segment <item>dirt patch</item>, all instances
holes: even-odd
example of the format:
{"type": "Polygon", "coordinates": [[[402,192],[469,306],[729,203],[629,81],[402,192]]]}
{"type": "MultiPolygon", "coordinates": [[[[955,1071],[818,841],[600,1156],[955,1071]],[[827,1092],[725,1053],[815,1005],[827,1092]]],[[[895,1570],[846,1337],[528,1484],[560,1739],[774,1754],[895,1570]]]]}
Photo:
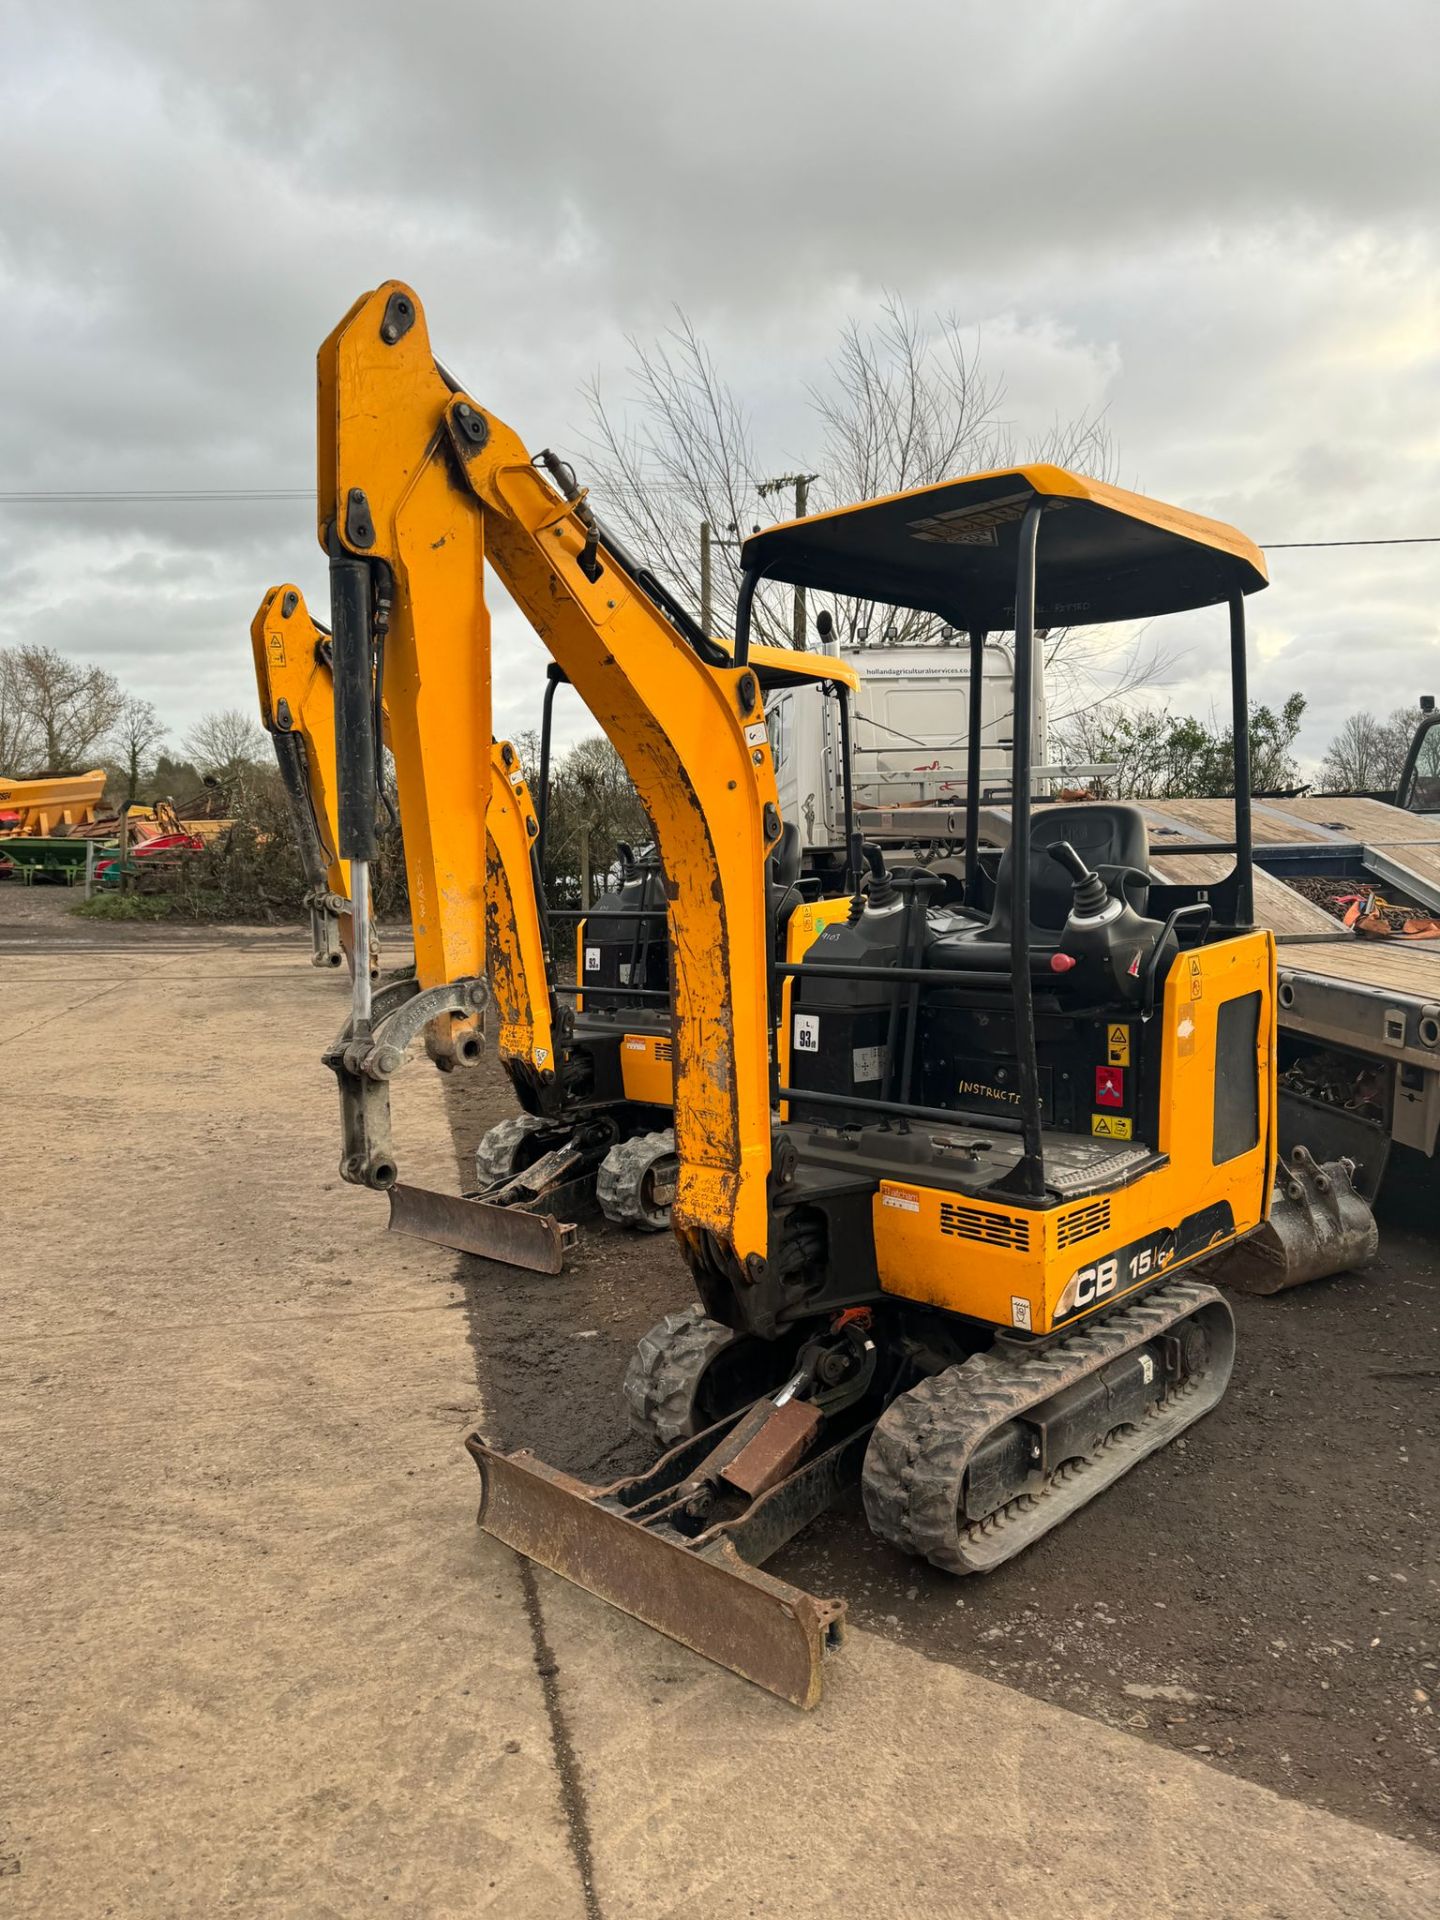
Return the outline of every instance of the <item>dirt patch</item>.
{"type": "MultiPolygon", "coordinates": [[[[1440,1571],[1435,1552],[1440,1444],[1433,1412],[1440,1375],[1440,1257],[1432,1237],[1391,1224],[1377,1268],[1264,1301],[1236,1299],[1240,1346],[1233,1386],[1218,1411],[1016,1562],[984,1580],[961,1583],[884,1546],[867,1531],[857,1496],[815,1524],[772,1564],[789,1579],[848,1600],[853,1621],[923,1652],[1204,1759],[1307,1802],[1440,1847],[1440,1661],[1435,1630],[1440,1571]]],[[[672,1241],[589,1229],[570,1273],[550,1279],[462,1261],[477,1368],[495,1439],[597,1480],[644,1465],[649,1450],[626,1430],[619,1386],[635,1340],[661,1315],[694,1297],[672,1241]]],[[[457,1153],[468,1156],[482,1128],[514,1110],[502,1073],[490,1061],[447,1090],[457,1153]]]]}

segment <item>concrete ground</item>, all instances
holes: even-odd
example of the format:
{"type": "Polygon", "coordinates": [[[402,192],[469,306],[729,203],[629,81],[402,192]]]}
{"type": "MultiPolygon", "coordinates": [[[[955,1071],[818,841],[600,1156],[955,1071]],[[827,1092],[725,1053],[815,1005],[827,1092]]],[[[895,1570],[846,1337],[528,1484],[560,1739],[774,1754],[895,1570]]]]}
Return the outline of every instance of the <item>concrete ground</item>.
{"type": "MultiPolygon", "coordinates": [[[[458,1437],[483,1406],[459,1261],[383,1234],[384,1204],[337,1181],[335,1095],[317,1056],[343,1011],[338,982],[312,973],[296,935],[59,944],[18,926],[7,945],[0,901],[0,1072],[6,1122],[0,1297],[4,1486],[0,1496],[0,1723],[6,1728],[0,1906],[37,1919],[236,1914],[311,1917],[868,1915],[1420,1917],[1440,1904],[1440,1861],[1432,1854],[861,1630],[832,1664],[822,1707],[803,1717],[498,1548],[474,1529],[475,1479],[458,1437]]],[[[439,1078],[416,1066],[395,1089],[408,1175],[454,1183],[453,1156],[439,1078]]]]}

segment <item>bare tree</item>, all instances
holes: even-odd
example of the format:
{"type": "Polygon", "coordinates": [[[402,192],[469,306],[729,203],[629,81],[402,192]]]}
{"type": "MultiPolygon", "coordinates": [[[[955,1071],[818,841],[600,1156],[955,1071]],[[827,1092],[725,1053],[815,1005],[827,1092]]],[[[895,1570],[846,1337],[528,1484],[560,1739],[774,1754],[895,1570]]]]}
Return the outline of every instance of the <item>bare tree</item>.
{"type": "MultiPolygon", "coordinates": [[[[605,878],[616,867],[621,843],[636,847],[651,841],[651,827],[621,758],[607,737],[593,736],[578,741],[556,760],[551,770],[546,851],[547,877],[552,889],[552,906],[572,900],[587,907],[586,880],[605,878]]],[[[522,765],[527,746],[521,739],[522,765]]]]}
{"type": "Polygon", "coordinates": [[[1382,719],[1367,710],[1350,715],[1332,739],[1322,760],[1322,785],[1330,792],[1393,792],[1398,785],[1405,758],[1420,715],[1418,707],[1401,706],[1382,719]]]}
{"type": "MultiPolygon", "coordinates": [[[[632,403],[617,413],[594,383],[589,390],[591,471],[602,516],[694,605],[701,604],[699,526],[707,521],[714,532],[713,604],[733,607],[739,584],[738,548],[747,533],[777,516],[761,492],[769,487],[745,408],[724,380],[690,320],[681,312],[669,334],[648,346],[632,338],[632,403]]],[[[849,323],[823,380],[808,390],[818,449],[802,465],[816,474],[809,510],[824,510],[1012,461],[1017,446],[1001,415],[1004,388],[981,369],[978,348],[953,315],[928,326],[892,295],[874,326],[849,323]]],[[[845,642],[919,641],[939,633],[941,619],[909,610],[822,598],[845,642]]],[[[1024,452],[1107,476],[1115,463],[1104,420],[1087,417],[1054,425],[1024,452]]],[[[792,639],[790,595],[760,590],[754,612],[756,636],[782,646],[792,639]]],[[[1057,634],[1050,651],[1065,651],[1057,634]]]]}
{"type": "Polygon", "coordinates": [[[228,781],[267,764],[268,748],[265,734],[254,718],[241,709],[226,709],[207,714],[184,735],[183,744],[186,755],[203,773],[228,781]]]}
{"type": "Polygon", "coordinates": [[[1372,790],[1378,786],[1378,769],[1383,750],[1382,727],[1371,712],[1365,711],[1350,715],[1329,743],[1322,761],[1322,779],[1324,787],[1331,791],[1372,790]]]}
{"type": "Polygon", "coordinates": [[[33,714],[23,698],[23,682],[16,649],[0,649],[0,776],[18,777],[32,772],[38,763],[38,735],[33,714]]]}
{"type": "Polygon", "coordinates": [[[137,696],[126,696],[120,716],[112,732],[111,741],[125,806],[131,805],[138,799],[150,757],[165,740],[168,731],[151,703],[137,696]]]}
{"type": "Polygon", "coordinates": [[[84,771],[94,764],[102,744],[118,720],[125,698],[115,677],[97,665],[71,659],[54,648],[27,643],[11,651],[12,695],[20,727],[29,727],[28,750],[42,762],[41,771],[53,773],[84,771]]]}

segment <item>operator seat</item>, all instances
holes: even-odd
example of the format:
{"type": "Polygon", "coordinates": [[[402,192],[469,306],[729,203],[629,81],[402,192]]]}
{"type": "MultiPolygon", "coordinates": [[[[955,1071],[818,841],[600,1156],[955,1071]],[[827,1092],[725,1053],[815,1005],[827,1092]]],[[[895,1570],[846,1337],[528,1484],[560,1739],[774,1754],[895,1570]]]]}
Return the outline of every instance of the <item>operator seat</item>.
{"type": "Polygon", "coordinates": [[[780,837],[766,862],[766,889],[767,907],[774,930],[775,952],[783,954],[785,928],[791,914],[804,897],[801,888],[802,849],[798,824],[787,820],[782,826],[780,837]]]}
{"type": "MultiPolygon", "coordinates": [[[[1111,886],[1120,870],[1134,870],[1120,882],[1123,895],[1138,913],[1145,914],[1148,903],[1148,830],[1140,809],[1127,804],[1109,803],[1050,807],[1031,814],[1030,923],[1032,937],[1041,942],[1063,930],[1074,893],[1069,875],[1050,855],[1050,847],[1066,841],[1111,886]]],[[[1007,847],[999,860],[991,919],[978,937],[989,940],[1010,940],[1015,871],[1011,849],[1007,847]]]]}

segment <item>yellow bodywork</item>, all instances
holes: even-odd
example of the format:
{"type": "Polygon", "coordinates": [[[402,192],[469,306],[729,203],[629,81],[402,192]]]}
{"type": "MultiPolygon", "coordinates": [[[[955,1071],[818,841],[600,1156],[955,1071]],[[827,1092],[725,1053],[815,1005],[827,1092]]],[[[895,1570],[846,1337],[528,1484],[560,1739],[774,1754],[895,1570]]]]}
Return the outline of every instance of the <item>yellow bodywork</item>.
{"type": "Polygon", "coordinates": [[[503,1062],[526,1061],[542,1076],[555,1071],[555,1048],[550,973],[540,915],[532,852],[539,830],[537,815],[513,745],[501,740],[491,750],[490,800],[487,812],[486,899],[486,957],[498,1020],[498,1051],[503,1062]]]}
{"type": "MultiPolygon", "coordinates": [[[[444,440],[450,390],[434,359],[417,301],[407,330],[391,344],[380,334],[392,285],[359,300],[322,346],[318,357],[317,500],[321,542],[386,565],[394,581],[385,649],[384,691],[390,715],[418,980],[423,988],[481,976],[485,970],[486,818],[489,803],[491,727],[489,618],[484,596],[482,519],[458,479],[444,440]]],[[[427,1044],[437,1060],[454,1060],[461,1030],[476,1023],[478,1015],[445,1014],[432,1024],[427,1044]]]]}
{"type": "Polygon", "coordinates": [[[1275,942],[1268,930],[1234,936],[1180,956],[1172,965],[1156,1017],[1161,1032],[1160,1127],[1156,1146],[1168,1162],[1136,1180],[1049,1210],[927,1187],[904,1179],[882,1180],[873,1202],[877,1264],[884,1291],[998,1325],[1042,1335],[1104,1308],[1259,1225],[1267,1216],[1275,1165],[1274,1064],[1275,1030],[1275,942]],[[1249,994],[1260,994],[1257,1055],[1258,1137],[1251,1149],[1216,1165],[1212,1158],[1220,1006],[1249,994]],[[1197,1229],[1204,1244],[1167,1246],[1166,1236],[1229,1207],[1229,1223],[1222,1232],[1197,1229]]]}
{"type": "Polygon", "coordinates": [[[311,617],[302,592],[290,583],[271,588],[263,598],[251,624],[252,648],[262,720],[268,732],[298,732],[305,746],[312,811],[326,860],[328,881],[332,892],[347,899],[350,894],[349,864],[338,857],[336,753],[332,670],[320,651],[325,635],[311,617]]]}
{"type": "MultiPolygon", "coordinates": [[[[502,740],[489,748],[490,800],[486,816],[486,913],[489,924],[488,962],[499,1026],[498,1049],[502,1060],[524,1059],[542,1073],[554,1070],[554,1044],[549,975],[530,849],[538,834],[538,818],[513,745],[502,740]]],[[[350,865],[338,857],[338,791],[332,666],[320,648],[327,636],[314,622],[299,588],[287,583],[267,591],[251,625],[252,645],[262,718],[268,731],[297,733],[303,739],[311,810],[326,860],[330,891],[347,900],[350,895],[350,865]]],[[[393,750],[394,731],[388,699],[381,706],[383,744],[393,750]]],[[[341,937],[349,954],[349,916],[342,919],[341,937]]]]}
{"type": "MultiPolygon", "coordinates": [[[[846,920],[852,904],[850,896],[842,895],[815,902],[805,902],[796,907],[789,919],[786,930],[786,962],[792,965],[801,961],[825,927],[846,920]]],[[[794,979],[787,974],[781,984],[780,1009],[776,1030],[778,1078],[781,1086],[789,1084],[791,1047],[793,1028],[791,1013],[794,979]]],[[[789,1102],[781,1101],[778,1114],[782,1122],[789,1118],[789,1102]]]]}
{"type": "Polygon", "coordinates": [[[625,1099],[636,1103],[664,1107],[672,1107],[674,1096],[673,1044],[669,1036],[627,1033],[621,1041],[620,1062],[625,1099]]]}
{"type": "MultiPolygon", "coordinates": [[[[394,281],[358,301],[319,353],[319,518],[322,543],[389,565],[394,581],[384,674],[403,820],[419,983],[426,988],[485,971],[485,817],[489,799],[490,654],[482,578],[486,558],[622,756],[655,831],[670,889],[679,1180],[673,1218],[683,1232],[710,1232],[740,1262],[768,1254],[766,1183],[771,1161],[763,862],[781,831],[762,698],[753,672],[705,662],[600,546],[595,579],[582,566],[589,536],[581,514],[540,474],[516,433],[447,383],[435,364],[418,300],[394,281]],[[396,302],[403,303],[407,324],[395,335],[396,302]]],[[[430,1036],[441,1058],[449,1035],[430,1036]]]]}
{"type": "Polygon", "coordinates": [[[92,823],[103,796],[106,776],[102,768],[84,773],[28,780],[0,780],[0,812],[20,814],[19,824],[12,828],[0,828],[0,836],[48,837],[59,829],[92,823]]]}

